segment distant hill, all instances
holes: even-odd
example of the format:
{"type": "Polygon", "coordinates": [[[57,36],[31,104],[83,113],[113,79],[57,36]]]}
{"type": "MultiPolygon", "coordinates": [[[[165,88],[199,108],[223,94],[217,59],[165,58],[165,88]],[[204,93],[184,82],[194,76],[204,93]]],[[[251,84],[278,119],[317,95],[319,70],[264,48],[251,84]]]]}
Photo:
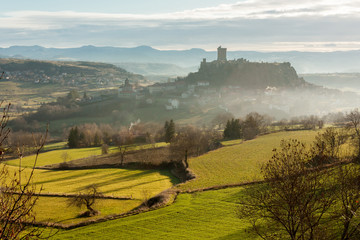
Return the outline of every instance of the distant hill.
{"type": "Polygon", "coordinates": [[[0,71],[9,74],[13,74],[19,72],[16,76],[19,78],[25,74],[27,75],[30,81],[32,81],[31,76],[40,76],[44,75],[49,76],[58,76],[63,74],[76,75],[81,77],[94,76],[104,76],[102,77],[110,76],[114,78],[120,79],[124,79],[128,78],[133,81],[140,81],[144,80],[144,77],[140,75],[130,73],[123,69],[114,65],[105,63],[88,62],[80,61],[82,62],[64,61],[45,61],[35,60],[13,59],[4,59],[0,59],[0,71]]]}
{"type": "Polygon", "coordinates": [[[209,82],[210,86],[238,86],[244,89],[261,89],[263,90],[268,87],[293,88],[306,86],[308,84],[301,78],[299,78],[294,68],[288,63],[266,63],[250,62],[244,59],[237,59],[239,60],[225,61],[202,62],[198,72],[189,74],[188,76],[182,79],[186,82],[195,84],[199,82],[209,82]]]}
{"type": "Polygon", "coordinates": [[[328,88],[339,89],[343,91],[350,91],[358,93],[360,93],[360,73],[325,73],[321,74],[301,74],[300,76],[302,77],[308,82],[328,88]]]}
{"type": "MultiPolygon", "coordinates": [[[[13,46],[8,48],[0,48],[0,56],[36,59],[42,60],[91,61],[111,63],[119,63],[123,62],[130,63],[158,63],[179,65],[181,67],[192,67],[197,65],[204,57],[211,61],[216,59],[216,51],[206,51],[202,49],[176,50],[159,50],[146,46],[141,46],[133,48],[107,47],[84,46],[77,48],[46,48],[39,46],[13,46]]],[[[355,51],[331,52],[273,52],[237,51],[228,51],[228,59],[233,59],[244,58],[251,61],[278,62],[290,62],[296,68],[299,73],[355,72],[360,72],[360,50],[355,51]]]]}

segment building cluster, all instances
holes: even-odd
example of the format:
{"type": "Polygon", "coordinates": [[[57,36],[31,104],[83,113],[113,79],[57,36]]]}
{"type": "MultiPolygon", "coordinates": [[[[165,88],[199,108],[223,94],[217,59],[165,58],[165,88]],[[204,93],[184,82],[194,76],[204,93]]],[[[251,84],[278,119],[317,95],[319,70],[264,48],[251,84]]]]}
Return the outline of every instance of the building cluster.
{"type": "MultiPolygon", "coordinates": [[[[166,110],[171,110],[178,109],[182,101],[189,98],[194,97],[198,98],[202,96],[216,95],[217,93],[216,89],[211,88],[209,82],[204,80],[195,82],[190,84],[180,79],[169,81],[165,83],[156,83],[152,85],[145,87],[135,87],[131,84],[130,84],[128,79],[126,79],[123,84],[118,90],[118,97],[121,99],[145,99],[147,104],[152,104],[155,98],[163,97],[168,98],[164,106],[166,110]]],[[[216,62],[222,63],[227,61],[226,53],[227,49],[220,46],[217,50],[218,50],[218,56],[216,62]]],[[[203,98],[199,101],[204,102],[208,102],[207,98],[203,98]]],[[[206,64],[206,60],[205,58],[201,64],[206,64]]]]}
{"type": "Polygon", "coordinates": [[[128,79],[126,79],[123,85],[119,87],[118,92],[118,99],[144,100],[148,104],[153,104],[155,99],[167,99],[164,103],[164,108],[167,110],[174,110],[179,108],[181,101],[193,97],[199,97],[200,93],[205,93],[209,86],[209,82],[199,82],[195,84],[188,84],[184,81],[172,81],[164,83],[156,83],[152,85],[144,87],[140,86],[135,87],[134,85],[130,83],[128,79]]]}
{"type": "Polygon", "coordinates": [[[41,71],[6,71],[3,80],[5,81],[9,81],[13,80],[23,82],[31,82],[35,84],[59,84],[65,86],[78,86],[84,84],[91,84],[95,87],[103,87],[107,86],[108,87],[115,86],[115,82],[121,81],[121,79],[117,77],[113,74],[109,74],[100,72],[93,74],[86,74],[86,75],[79,73],[65,73],[67,72],[56,74],[51,75],[44,72],[46,71],[39,70],[41,71]]]}

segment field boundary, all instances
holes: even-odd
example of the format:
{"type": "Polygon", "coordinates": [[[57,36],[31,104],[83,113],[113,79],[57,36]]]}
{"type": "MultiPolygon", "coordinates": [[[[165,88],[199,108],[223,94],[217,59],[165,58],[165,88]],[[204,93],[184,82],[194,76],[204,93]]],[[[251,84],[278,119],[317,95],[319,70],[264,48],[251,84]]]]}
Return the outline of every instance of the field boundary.
{"type": "MultiPolygon", "coordinates": [[[[74,198],[78,196],[78,194],[60,193],[43,193],[39,192],[41,193],[36,193],[32,194],[33,196],[44,197],[57,197],[70,198],[74,198]]],[[[103,196],[97,196],[94,198],[99,199],[106,199],[123,200],[133,200],[135,199],[131,197],[133,196],[113,196],[105,195],[103,196]]],[[[25,194],[26,196],[26,193],[16,192],[12,192],[12,194],[25,194]]]]}

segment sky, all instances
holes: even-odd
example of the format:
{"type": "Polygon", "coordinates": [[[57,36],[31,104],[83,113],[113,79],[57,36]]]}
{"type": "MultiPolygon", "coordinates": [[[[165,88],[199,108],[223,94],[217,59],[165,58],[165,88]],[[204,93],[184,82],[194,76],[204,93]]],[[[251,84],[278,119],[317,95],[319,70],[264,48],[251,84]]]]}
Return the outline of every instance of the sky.
{"type": "Polygon", "coordinates": [[[29,46],[34,45],[65,48],[89,45],[100,46],[132,47],[146,45],[159,49],[182,49],[201,48],[207,50],[214,50],[220,45],[232,50],[265,51],[339,51],[360,49],[360,32],[357,28],[360,24],[360,0],[291,0],[171,0],[104,0],[100,1],[88,0],[18,0],[3,2],[0,17],[0,30],[2,34],[0,41],[0,47],[7,47],[15,45],[29,46]]]}

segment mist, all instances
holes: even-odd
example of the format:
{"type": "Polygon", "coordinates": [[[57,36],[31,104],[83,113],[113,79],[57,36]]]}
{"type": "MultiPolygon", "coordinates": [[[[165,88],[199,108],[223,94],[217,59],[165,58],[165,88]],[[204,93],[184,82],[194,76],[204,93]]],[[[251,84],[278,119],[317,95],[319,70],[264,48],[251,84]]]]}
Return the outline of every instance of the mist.
{"type": "Polygon", "coordinates": [[[329,113],[344,112],[350,111],[358,107],[360,103],[360,97],[356,92],[344,91],[317,86],[313,86],[312,88],[285,89],[269,88],[264,91],[241,91],[223,94],[221,97],[222,106],[228,111],[238,117],[242,117],[251,112],[257,112],[261,114],[266,114],[278,120],[284,119],[284,118],[288,119],[292,117],[314,115],[323,116],[329,113]]]}

